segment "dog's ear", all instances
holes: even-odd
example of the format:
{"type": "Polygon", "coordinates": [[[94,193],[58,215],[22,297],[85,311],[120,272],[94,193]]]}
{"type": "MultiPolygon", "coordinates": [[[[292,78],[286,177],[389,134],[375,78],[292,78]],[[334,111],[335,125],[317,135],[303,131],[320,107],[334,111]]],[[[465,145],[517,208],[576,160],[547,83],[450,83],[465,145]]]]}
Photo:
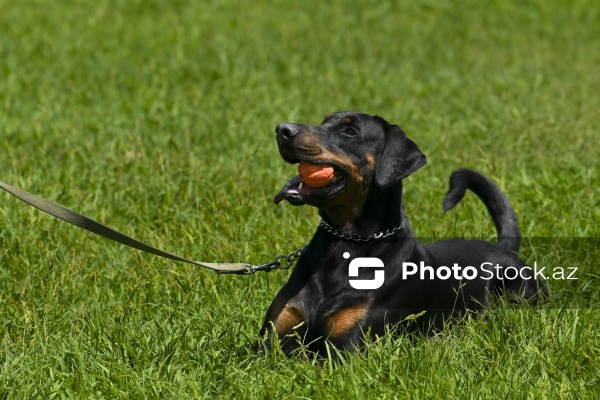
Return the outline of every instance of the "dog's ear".
{"type": "Polygon", "coordinates": [[[385,144],[378,157],[374,176],[376,185],[384,190],[397,183],[414,172],[426,163],[426,158],[415,143],[406,137],[405,133],[398,125],[390,125],[388,131],[385,144]]]}

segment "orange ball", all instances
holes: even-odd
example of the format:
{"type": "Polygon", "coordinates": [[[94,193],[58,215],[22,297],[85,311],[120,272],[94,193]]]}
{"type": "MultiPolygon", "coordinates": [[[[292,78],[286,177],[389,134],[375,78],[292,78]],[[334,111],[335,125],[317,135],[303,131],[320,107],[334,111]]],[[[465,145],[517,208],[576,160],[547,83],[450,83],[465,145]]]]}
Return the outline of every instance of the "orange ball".
{"type": "Polygon", "coordinates": [[[330,166],[326,165],[315,165],[311,164],[301,161],[298,166],[298,171],[301,179],[303,183],[311,187],[315,188],[319,188],[327,185],[334,175],[334,168],[330,166]]]}

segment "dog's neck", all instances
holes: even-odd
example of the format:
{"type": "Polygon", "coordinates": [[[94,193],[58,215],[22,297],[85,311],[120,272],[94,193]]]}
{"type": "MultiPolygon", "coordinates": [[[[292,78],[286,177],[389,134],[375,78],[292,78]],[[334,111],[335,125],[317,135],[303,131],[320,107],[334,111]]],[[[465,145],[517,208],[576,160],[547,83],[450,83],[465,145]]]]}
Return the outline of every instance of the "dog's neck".
{"type": "Polygon", "coordinates": [[[412,230],[408,221],[404,213],[402,186],[401,182],[391,188],[386,190],[382,190],[376,187],[371,188],[363,205],[357,210],[351,205],[340,205],[318,210],[320,215],[326,223],[338,230],[341,234],[367,237],[399,227],[403,227],[399,234],[403,236],[412,236],[412,230]]]}

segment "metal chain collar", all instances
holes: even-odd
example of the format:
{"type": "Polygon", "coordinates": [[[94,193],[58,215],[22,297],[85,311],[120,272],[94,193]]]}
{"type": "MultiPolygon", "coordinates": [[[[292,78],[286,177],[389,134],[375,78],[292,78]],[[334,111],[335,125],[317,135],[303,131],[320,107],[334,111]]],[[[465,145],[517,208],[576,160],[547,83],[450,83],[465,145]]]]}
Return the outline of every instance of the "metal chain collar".
{"type": "Polygon", "coordinates": [[[321,227],[329,233],[335,236],[345,239],[360,242],[364,242],[369,241],[373,239],[379,239],[388,237],[393,235],[404,228],[404,223],[397,227],[380,232],[367,237],[356,235],[350,235],[339,232],[337,229],[322,220],[319,225],[321,227]]]}
{"type": "MultiPolygon", "coordinates": [[[[279,255],[271,262],[259,265],[246,264],[248,271],[218,271],[219,274],[239,274],[246,275],[253,274],[259,271],[269,272],[276,269],[285,270],[291,268],[293,264],[297,261],[308,246],[308,244],[300,249],[288,255],[279,255]]],[[[397,227],[380,232],[367,237],[356,235],[350,235],[342,233],[322,220],[319,226],[331,234],[344,239],[362,242],[389,237],[393,235],[404,228],[404,223],[397,227]]]]}

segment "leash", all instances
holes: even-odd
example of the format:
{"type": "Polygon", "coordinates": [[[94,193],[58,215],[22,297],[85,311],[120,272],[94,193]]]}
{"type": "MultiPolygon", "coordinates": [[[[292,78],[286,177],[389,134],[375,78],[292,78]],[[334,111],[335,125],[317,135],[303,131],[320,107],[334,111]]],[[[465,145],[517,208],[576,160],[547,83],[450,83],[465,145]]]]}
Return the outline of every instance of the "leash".
{"type": "Polygon", "coordinates": [[[253,274],[258,271],[268,272],[277,269],[286,269],[290,268],[306,248],[306,246],[289,255],[280,255],[270,262],[265,264],[257,265],[242,263],[209,263],[190,260],[159,249],[137,240],[65,207],[23,190],[0,181],[0,187],[18,199],[46,213],[71,224],[119,243],[165,258],[208,268],[213,270],[220,274],[253,274]]]}

